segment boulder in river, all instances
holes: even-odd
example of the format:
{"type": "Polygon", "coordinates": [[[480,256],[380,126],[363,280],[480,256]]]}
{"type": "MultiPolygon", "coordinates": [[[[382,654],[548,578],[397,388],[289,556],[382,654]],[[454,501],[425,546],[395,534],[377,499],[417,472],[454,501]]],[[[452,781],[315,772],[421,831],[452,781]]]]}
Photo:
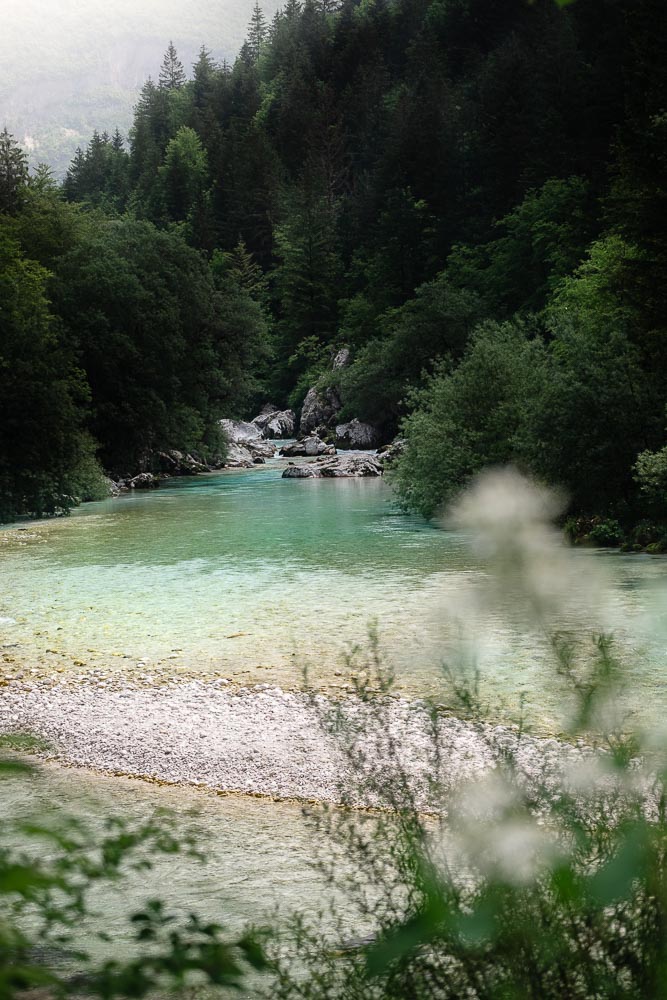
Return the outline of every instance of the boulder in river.
{"type": "Polygon", "coordinates": [[[290,438],[294,436],[296,428],[296,415],[292,409],[280,410],[274,405],[269,403],[264,406],[260,414],[253,419],[252,423],[257,427],[264,438],[277,439],[290,438]]]}
{"type": "Polygon", "coordinates": [[[303,403],[300,421],[300,433],[306,435],[321,425],[329,426],[335,419],[341,408],[341,402],[336,390],[331,387],[321,390],[314,388],[309,389],[303,403]]]}
{"type": "Polygon", "coordinates": [[[336,455],[336,450],[334,446],[324,441],[316,434],[314,434],[301,438],[290,444],[283,446],[280,450],[281,455],[287,457],[292,457],[303,456],[314,457],[322,455],[336,455]]]}
{"type": "Polygon", "coordinates": [[[209,466],[191,454],[185,454],[175,449],[164,452],[157,452],[156,457],[160,472],[170,476],[182,476],[195,475],[209,471],[209,466]]]}
{"type": "Polygon", "coordinates": [[[121,493],[127,490],[127,486],[123,483],[115,481],[109,477],[104,476],[104,478],[109,497],[115,498],[121,495],[121,493]]]}
{"type": "Polygon", "coordinates": [[[228,419],[223,419],[219,422],[228,443],[228,448],[225,463],[225,467],[239,468],[250,467],[255,464],[262,463],[266,458],[274,457],[276,449],[274,445],[262,437],[259,428],[253,423],[228,419]]]}
{"type": "Polygon", "coordinates": [[[380,440],[377,429],[373,425],[354,419],[347,423],[337,425],[335,442],[337,447],[346,449],[361,450],[371,450],[377,448],[380,440]]]}
{"type": "Polygon", "coordinates": [[[382,464],[375,455],[338,455],[334,457],[322,457],[310,463],[299,465],[294,465],[290,463],[283,473],[283,478],[339,478],[362,477],[377,477],[382,475],[384,470],[382,464]]]}
{"type": "Polygon", "coordinates": [[[130,479],[127,485],[130,489],[153,489],[158,487],[160,482],[159,477],[149,472],[143,472],[130,479]]]}

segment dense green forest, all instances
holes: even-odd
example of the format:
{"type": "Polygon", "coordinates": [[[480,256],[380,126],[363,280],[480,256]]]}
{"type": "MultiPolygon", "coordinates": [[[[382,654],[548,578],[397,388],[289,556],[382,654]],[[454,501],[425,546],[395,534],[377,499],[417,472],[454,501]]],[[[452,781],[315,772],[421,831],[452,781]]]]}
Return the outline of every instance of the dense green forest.
{"type": "Polygon", "coordinates": [[[129,137],[96,133],[75,158],[61,187],[42,169],[29,176],[24,155],[8,134],[0,147],[1,344],[0,497],[5,513],[50,511],[73,497],[96,495],[95,456],[112,475],[138,469],[146,455],[168,447],[215,454],[219,416],[250,416],[264,400],[299,407],[309,386],[335,387],[343,403],[342,415],[374,423],[387,442],[398,434],[408,442],[394,477],[403,504],[430,515],[481,466],[510,462],[569,493],[573,530],[601,542],[662,545],[667,479],[666,415],[667,339],[667,218],[664,179],[667,162],[667,68],[662,51],[667,12],[660,0],[397,0],[290,0],[269,24],[256,6],[245,43],[232,67],[217,65],[205,47],[189,74],[171,45],[160,72],[142,88],[129,137]],[[349,346],[351,364],[331,372],[332,353],[349,346]]]}

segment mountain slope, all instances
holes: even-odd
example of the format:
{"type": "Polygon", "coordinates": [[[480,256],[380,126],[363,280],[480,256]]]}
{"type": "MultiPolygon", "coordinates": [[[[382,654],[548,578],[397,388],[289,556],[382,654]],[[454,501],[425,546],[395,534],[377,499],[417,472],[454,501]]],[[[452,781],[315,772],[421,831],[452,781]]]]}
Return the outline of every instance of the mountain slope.
{"type": "MultiPolygon", "coordinates": [[[[188,71],[204,40],[217,59],[233,59],[242,44],[251,13],[251,0],[86,0],[3,0],[2,27],[0,34],[0,129],[6,125],[29,153],[32,163],[47,162],[60,176],[64,173],[77,146],[87,143],[93,129],[113,131],[117,127],[125,134],[131,124],[132,110],[140,87],[149,75],[157,76],[166,44],[172,39],[188,71]]],[[[262,5],[270,18],[279,4],[273,0],[266,0],[262,5]]]]}

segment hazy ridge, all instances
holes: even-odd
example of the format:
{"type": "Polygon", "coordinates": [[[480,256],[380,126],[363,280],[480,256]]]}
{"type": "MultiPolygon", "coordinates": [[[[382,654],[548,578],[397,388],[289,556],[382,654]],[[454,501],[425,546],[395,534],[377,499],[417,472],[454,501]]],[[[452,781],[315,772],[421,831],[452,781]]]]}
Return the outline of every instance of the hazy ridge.
{"type": "MultiPolygon", "coordinates": [[[[77,146],[86,144],[94,129],[112,131],[117,127],[126,135],[131,124],[132,110],[140,87],[149,75],[157,76],[164,51],[169,41],[173,40],[188,70],[204,42],[217,59],[233,59],[244,39],[252,5],[249,0],[91,0],[4,0],[0,36],[0,129],[6,125],[27,150],[32,164],[47,162],[59,175],[63,175],[77,146]]],[[[262,3],[269,16],[279,5],[272,0],[262,3]]]]}

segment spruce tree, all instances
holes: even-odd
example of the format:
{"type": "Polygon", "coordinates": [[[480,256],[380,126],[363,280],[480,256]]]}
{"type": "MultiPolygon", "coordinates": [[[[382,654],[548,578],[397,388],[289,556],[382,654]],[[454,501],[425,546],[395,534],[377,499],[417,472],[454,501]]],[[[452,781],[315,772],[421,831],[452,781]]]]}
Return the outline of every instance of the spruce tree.
{"type": "Polygon", "coordinates": [[[267,37],[268,31],[265,16],[259,4],[258,0],[256,0],[248,29],[248,43],[252,56],[255,61],[259,58],[262,46],[267,37]]]}
{"type": "Polygon", "coordinates": [[[177,52],[171,40],[165,54],[159,76],[159,84],[161,88],[168,90],[179,89],[187,80],[183,65],[178,58],[177,52]]]}
{"type": "Polygon", "coordinates": [[[20,209],[28,180],[28,169],[27,156],[6,128],[0,134],[0,213],[15,214],[20,209]]]}

